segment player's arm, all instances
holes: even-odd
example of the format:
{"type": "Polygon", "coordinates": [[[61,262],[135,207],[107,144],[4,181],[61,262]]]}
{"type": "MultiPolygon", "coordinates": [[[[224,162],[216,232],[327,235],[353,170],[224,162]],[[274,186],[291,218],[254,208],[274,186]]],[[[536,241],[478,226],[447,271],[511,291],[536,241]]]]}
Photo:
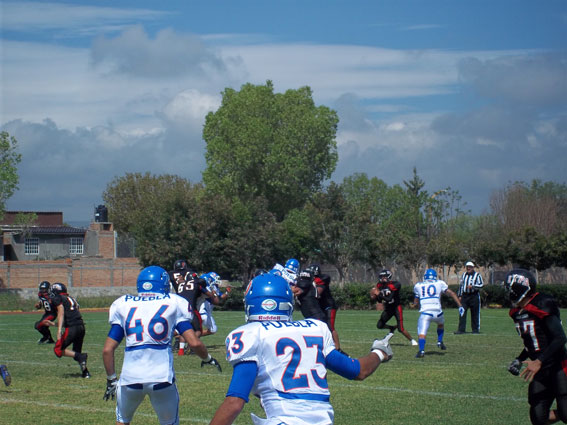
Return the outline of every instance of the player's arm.
{"type": "Polygon", "coordinates": [[[64,308],[63,303],[61,303],[57,305],[57,328],[58,326],[57,333],[57,337],[58,341],[61,338],[62,334],[62,330],[64,319],[64,308]]]}
{"type": "Polygon", "coordinates": [[[229,425],[233,423],[242,410],[246,402],[248,402],[250,392],[254,384],[258,371],[257,363],[246,361],[235,364],[231,381],[225,399],[221,405],[217,410],[209,425],[229,425]]]}
{"type": "Polygon", "coordinates": [[[102,354],[103,362],[107,376],[116,378],[115,361],[115,351],[121,342],[114,339],[110,336],[108,336],[104,344],[102,354]]]}
{"type": "Polygon", "coordinates": [[[535,376],[540,370],[542,366],[552,361],[556,353],[564,347],[567,342],[567,338],[562,327],[561,321],[558,316],[552,314],[545,317],[544,322],[545,326],[547,329],[550,342],[546,349],[541,353],[537,359],[533,360],[526,359],[523,363],[527,366],[520,374],[526,382],[531,382],[535,376]]]}
{"type": "Polygon", "coordinates": [[[455,292],[450,289],[445,290],[445,294],[449,295],[456,303],[458,305],[459,309],[462,308],[462,305],[460,300],[455,293],[455,292]]]}

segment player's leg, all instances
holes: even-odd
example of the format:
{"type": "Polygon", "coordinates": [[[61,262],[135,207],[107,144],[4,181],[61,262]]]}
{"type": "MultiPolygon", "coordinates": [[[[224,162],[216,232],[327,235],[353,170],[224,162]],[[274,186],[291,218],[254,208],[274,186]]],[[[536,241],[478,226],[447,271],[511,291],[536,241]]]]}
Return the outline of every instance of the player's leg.
{"type": "MultiPolygon", "coordinates": [[[[213,321],[211,307],[211,302],[202,302],[199,312],[201,317],[202,325],[202,331],[201,336],[205,336],[210,335],[214,333],[212,330],[213,321]]],[[[216,333],[216,328],[215,331],[216,333]]]]}
{"type": "Polygon", "coordinates": [[[127,385],[123,386],[119,385],[116,392],[116,398],[117,402],[116,407],[116,419],[117,425],[128,425],[131,421],[136,410],[146,395],[146,391],[143,384],[136,384],[132,385],[127,385]]]}
{"type": "Polygon", "coordinates": [[[389,332],[393,334],[396,328],[395,326],[389,326],[388,327],[387,322],[393,317],[394,313],[393,311],[389,309],[385,309],[382,313],[378,322],[377,323],[377,328],[380,329],[388,328],[389,332]]]}
{"type": "Polygon", "coordinates": [[[418,326],[417,330],[418,334],[418,340],[419,350],[416,356],[419,358],[424,357],[425,354],[426,336],[431,320],[434,317],[428,313],[421,313],[418,322],[418,326]]]}
{"type": "Polygon", "coordinates": [[[561,420],[562,422],[567,423],[567,376],[564,370],[560,368],[555,374],[554,390],[555,394],[556,403],[557,407],[555,411],[551,411],[550,414],[549,423],[553,423],[552,420],[553,419],[557,421],[561,420]],[[551,417],[553,414],[554,418],[551,417]]]}
{"type": "Polygon", "coordinates": [[[175,383],[172,384],[166,383],[157,384],[153,385],[152,389],[149,393],[151,403],[157,415],[161,425],[179,425],[179,394],[175,383]]]}
{"type": "Polygon", "coordinates": [[[397,328],[399,331],[401,333],[410,341],[413,346],[417,346],[418,344],[411,336],[409,332],[405,329],[404,324],[403,315],[403,311],[401,305],[399,305],[396,309],[395,316],[397,323],[397,328]]]}
{"type": "Polygon", "coordinates": [[[442,314],[441,316],[436,318],[437,326],[437,347],[441,349],[442,350],[446,350],[446,347],[443,342],[444,334],[444,317],[442,314]]]}
{"type": "Polygon", "coordinates": [[[84,326],[78,326],[76,330],[76,334],[74,338],[73,345],[73,350],[75,353],[73,358],[79,363],[81,369],[82,377],[85,378],[90,378],[91,376],[88,370],[87,365],[88,354],[82,352],[83,342],[84,342],[85,330],[84,326]]]}
{"type": "Polygon", "coordinates": [[[48,314],[44,314],[40,320],[35,323],[34,327],[42,336],[38,342],[38,344],[50,343],[54,343],[52,336],[46,321],[53,321],[55,318],[55,316],[48,314]]]}
{"type": "Polygon", "coordinates": [[[535,376],[534,380],[530,383],[528,391],[528,400],[530,407],[530,420],[533,425],[544,425],[548,423],[551,407],[555,397],[553,389],[553,382],[549,372],[540,370],[535,376]]]}

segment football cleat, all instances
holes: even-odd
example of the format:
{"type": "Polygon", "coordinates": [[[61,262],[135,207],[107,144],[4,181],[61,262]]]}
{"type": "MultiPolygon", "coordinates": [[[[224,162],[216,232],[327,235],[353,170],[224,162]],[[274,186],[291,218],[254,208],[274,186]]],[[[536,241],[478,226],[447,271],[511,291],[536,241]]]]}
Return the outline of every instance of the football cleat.
{"type": "Polygon", "coordinates": [[[91,375],[89,371],[87,370],[89,369],[84,369],[82,373],[82,378],[88,379],[91,378],[91,375]]]}
{"type": "Polygon", "coordinates": [[[423,351],[418,351],[418,352],[415,357],[418,358],[423,358],[425,356],[425,352],[423,351]]]}
{"type": "Polygon", "coordinates": [[[6,365],[0,365],[0,372],[3,380],[6,386],[9,386],[11,383],[11,376],[7,369],[6,365]]]}
{"type": "Polygon", "coordinates": [[[42,344],[44,344],[48,342],[49,338],[43,337],[41,338],[36,342],[41,345],[42,344]]]}
{"type": "Polygon", "coordinates": [[[444,344],[443,342],[437,342],[437,347],[442,350],[446,350],[447,348],[444,344]]]}
{"type": "Polygon", "coordinates": [[[417,341],[413,339],[411,341],[411,345],[413,346],[417,346],[419,345],[417,341]]]}

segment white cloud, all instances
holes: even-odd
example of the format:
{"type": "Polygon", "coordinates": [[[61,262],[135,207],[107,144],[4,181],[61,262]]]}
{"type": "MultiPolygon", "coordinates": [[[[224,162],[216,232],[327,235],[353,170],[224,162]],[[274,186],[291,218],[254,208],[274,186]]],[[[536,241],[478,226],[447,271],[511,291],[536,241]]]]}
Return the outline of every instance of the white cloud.
{"type": "Polygon", "coordinates": [[[112,7],[91,6],[74,4],[70,2],[66,3],[46,2],[3,1],[1,5],[2,9],[2,26],[4,31],[19,31],[27,33],[49,30],[59,30],[60,36],[92,35],[104,31],[117,31],[126,26],[142,21],[151,21],[168,16],[168,12],[145,9],[127,9],[112,7]]]}

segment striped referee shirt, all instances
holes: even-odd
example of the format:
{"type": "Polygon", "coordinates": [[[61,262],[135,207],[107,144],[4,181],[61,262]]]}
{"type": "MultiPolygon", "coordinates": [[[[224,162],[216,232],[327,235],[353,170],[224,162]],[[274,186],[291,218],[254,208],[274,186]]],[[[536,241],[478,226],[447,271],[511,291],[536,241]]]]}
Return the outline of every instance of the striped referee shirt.
{"type": "Polygon", "coordinates": [[[477,272],[469,273],[471,274],[465,272],[461,277],[460,284],[457,294],[460,298],[463,294],[467,294],[478,293],[479,289],[483,287],[483,280],[481,274],[477,272]]]}

